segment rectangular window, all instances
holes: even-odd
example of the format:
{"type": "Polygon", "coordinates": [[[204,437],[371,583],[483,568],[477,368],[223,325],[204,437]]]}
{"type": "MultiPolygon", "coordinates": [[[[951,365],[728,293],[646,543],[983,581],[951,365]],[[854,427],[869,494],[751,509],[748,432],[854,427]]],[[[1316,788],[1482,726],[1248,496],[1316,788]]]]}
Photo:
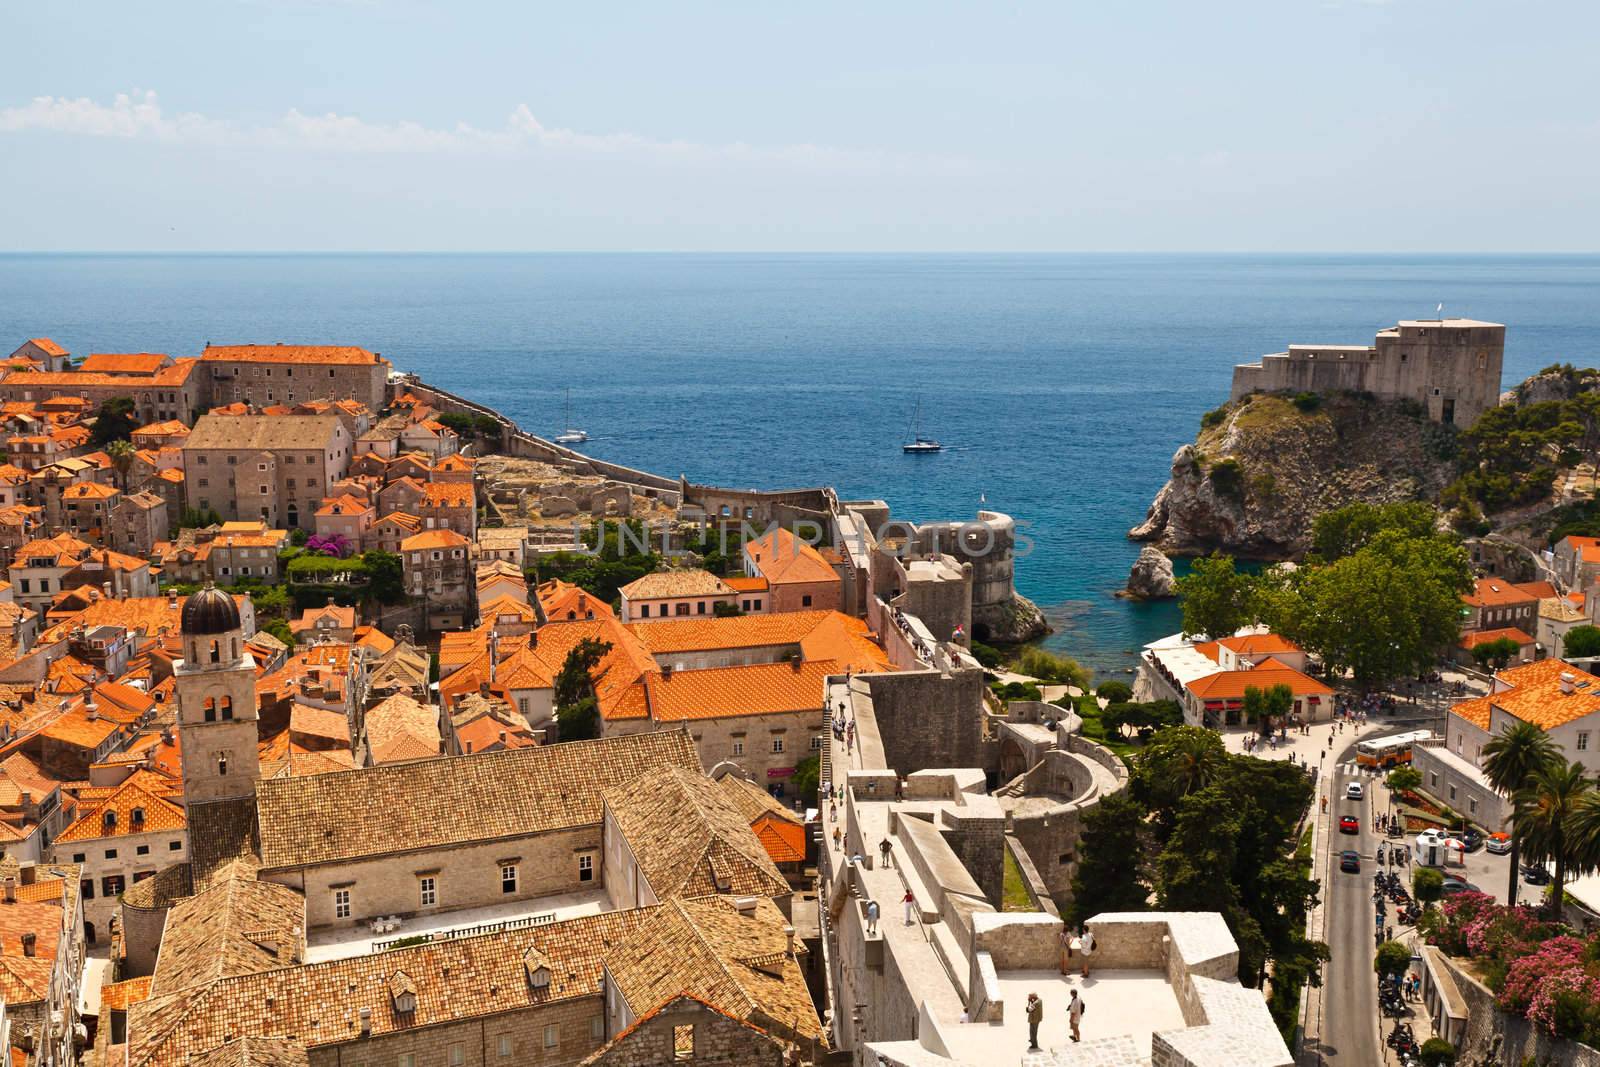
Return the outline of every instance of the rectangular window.
{"type": "Polygon", "coordinates": [[[507,894],[513,894],[517,893],[518,870],[515,865],[501,865],[502,893],[507,894]]]}
{"type": "Polygon", "coordinates": [[[775,754],[784,752],[784,739],[780,737],[772,738],[771,751],[775,754]]]}
{"type": "Polygon", "coordinates": [[[1449,795],[1452,802],[1456,800],[1457,794],[1457,788],[1454,784],[1449,787],[1449,795]]]}
{"type": "Polygon", "coordinates": [[[548,1049],[557,1047],[559,1044],[559,1026],[555,1024],[545,1025],[544,1032],[544,1047],[548,1049]]]}
{"type": "Polygon", "coordinates": [[[72,862],[80,864],[84,863],[86,860],[86,853],[74,853],[73,856],[72,862]]]}
{"type": "Polygon", "coordinates": [[[93,879],[81,879],[80,886],[81,895],[84,900],[91,900],[95,898],[95,887],[93,879]]]}
{"type": "Polygon", "coordinates": [[[820,751],[822,747],[822,739],[821,735],[815,735],[811,738],[810,745],[810,749],[813,751],[820,751]]]}
{"type": "Polygon", "coordinates": [[[1576,747],[1578,751],[1588,750],[1590,733],[1586,731],[1582,731],[1577,734],[1576,747]]]}
{"type": "Polygon", "coordinates": [[[136,855],[148,855],[150,850],[149,845],[138,845],[136,848],[136,855]]]}
{"type": "Polygon", "coordinates": [[[114,848],[105,849],[105,858],[108,860],[116,859],[118,856],[118,850],[114,848]]]}
{"type": "Polygon", "coordinates": [[[465,1060],[465,1050],[464,1043],[460,1042],[453,1042],[448,1046],[447,1055],[447,1062],[450,1067],[463,1067],[465,1060]]]}
{"type": "Polygon", "coordinates": [[[591,1039],[596,1042],[602,1042],[604,1037],[604,1018],[601,1014],[591,1017],[590,1024],[590,1031],[591,1039]]]}
{"type": "Polygon", "coordinates": [[[741,741],[734,741],[732,744],[732,755],[737,756],[743,755],[744,751],[744,743],[741,741]]]}
{"type": "MultiPolygon", "coordinates": [[[[400,1053],[397,1059],[397,1067],[415,1067],[415,1053],[400,1053]]],[[[269,400],[271,398],[269,393],[269,400]]]]}
{"type": "Polygon", "coordinates": [[[102,896],[109,898],[114,898],[124,891],[124,877],[119,875],[112,875],[102,878],[102,896]]]}
{"type": "Polygon", "coordinates": [[[422,906],[431,906],[437,904],[436,882],[435,878],[430,876],[420,878],[420,902],[422,906]]]}
{"type": "Polygon", "coordinates": [[[336,889],[333,894],[335,919],[348,919],[351,915],[351,891],[347,889],[336,889]]]}
{"type": "Polygon", "coordinates": [[[500,1034],[497,1039],[497,1053],[500,1058],[505,1059],[509,1059],[513,1054],[513,1045],[511,1036],[508,1034],[500,1034]]]}
{"type": "Polygon", "coordinates": [[[689,616],[689,605],[685,603],[681,603],[674,606],[674,614],[677,616],[689,616]]]}
{"type": "Polygon", "coordinates": [[[674,1042],[673,1053],[675,1061],[684,1062],[692,1062],[694,1058],[694,1025],[675,1025],[673,1029],[674,1042]]]}
{"type": "Polygon", "coordinates": [[[585,855],[579,857],[578,865],[579,877],[579,882],[587,882],[592,881],[594,876],[593,863],[593,856],[585,855]]]}
{"type": "Polygon", "coordinates": [[[169,843],[169,851],[180,851],[182,847],[182,843],[181,840],[174,840],[169,843]]]}

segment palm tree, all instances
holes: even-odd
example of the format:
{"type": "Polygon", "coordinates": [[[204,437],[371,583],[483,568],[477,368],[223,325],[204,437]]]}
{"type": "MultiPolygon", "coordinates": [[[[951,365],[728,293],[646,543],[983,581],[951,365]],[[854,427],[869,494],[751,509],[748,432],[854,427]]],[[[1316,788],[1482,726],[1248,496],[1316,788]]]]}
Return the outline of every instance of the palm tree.
{"type": "Polygon", "coordinates": [[[136,458],[136,450],[128,440],[123,439],[110,442],[105,450],[113,468],[118,476],[119,486],[123,491],[127,491],[127,477],[136,458]]]}
{"type": "Polygon", "coordinates": [[[1550,907],[1557,922],[1562,919],[1565,881],[1569,866],[1581,869],[1585,863],[1579,847],[1583,840],[1577,831],[1575,815],[1594,786],[1585,776],[1583,766],[1558,757],[1534,772],[1514,799],[1513,826],[1526,847],[1529,858],[1537,862],[1554,861],[1555,871],[1550,896],[1550,907]]]}
{"type": "MultiPolygon", "coordinates": [[[[1511,798],[1520,790],[1535,771],[1559,758],[1556,747],[1541,728],[1531,723],[1519,721],[1504,729],[1484,746],[1482,768],[1488,782],[1505,797],[1511,798]]],[[[1515,821],[1508,817],[1511,832],[1509,904],[1516,905],[1519,880],[1520,837],[1515,821]]]]}
{"type": "Polygon", "coordinates": [[[1587,792],[1580,798],[1572,817],[1571,832],[1574,838],[1574,873],[1589,873],[1600,869],[1600,787],[1587,792]]]}

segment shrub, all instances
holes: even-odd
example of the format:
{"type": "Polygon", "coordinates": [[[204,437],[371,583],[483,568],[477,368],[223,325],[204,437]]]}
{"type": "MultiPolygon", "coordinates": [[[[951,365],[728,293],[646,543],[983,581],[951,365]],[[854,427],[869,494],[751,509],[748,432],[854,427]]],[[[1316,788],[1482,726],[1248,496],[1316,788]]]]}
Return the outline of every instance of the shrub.
{"type": "Polygon", "coordinates": [[[1212,464],[1208,473],[1208,479],[1216,492],[1220,495],[1237,499],[1243,492],[1243,470],[1238,461],[1232,458],[1224,458],[1212,464]]]}
{"type": "Polygon", "coordinates": [[[984,668],[991,669],[1001,667],[1004,663],[1004,656],[998,649],[973,639],[971,643],[970,650],[973,655],[984,668]]]}
{"type": "Polygon", "coordinates": [[[1454,1045],[1447,1040],[1441,1038],[1433,1037],[1424,1042],[1419,1051],[1419,1058],[1424,1067],[1448,1067],[1456,1062],[1457,1051],[1454,1045]]]}
{"type": "Polygon", "coordinates": [[[1418,900],[1425,903],[1436,901],[1440,899],[1443,893],[1443,875],[1438,869],[1423,867],[1416,870],[1413,875],[1413,893],[1418,900]]]}
{"type": "Polygon", "coordinates": [[[1016,668],[1018,672],[1050,683],[1075,685],[1080,688],[1086,688],[1090,680],[1090,673],[1071,658],[1054,654],[1040,648],[1030,646],[1023,649],[1017,659],[1016,668]]]}
{"type": "Polygon", "coordinates": [[[1303,412],[1309,413],[1317,410],[1324,400],[1320,394],[1313,392],[1302,392],[1295,395],[1291,401],[1296,408],[1303,412]]]}
{"type": "Polygon", "coordinates": [[[1111,704],[1125,703],[1131,700],[1133,695],[1131,687],[1125,682],[1118,680],[1108,680],[1101,683],[1096,690],[1097,695],[1111,704]]]}
{"type": "Polygon", "coordinates": [[[1225,404],[1203,414],[1200,419],[1202,430],[1213,428],[1222,424],[1227,417],[1228,405],[1225,404]]]}

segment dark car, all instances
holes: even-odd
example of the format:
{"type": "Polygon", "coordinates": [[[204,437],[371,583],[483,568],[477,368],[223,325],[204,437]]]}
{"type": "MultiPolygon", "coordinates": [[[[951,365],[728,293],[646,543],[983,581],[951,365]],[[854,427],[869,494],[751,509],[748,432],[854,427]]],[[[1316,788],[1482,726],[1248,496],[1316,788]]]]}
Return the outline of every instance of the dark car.
{"type": "Polygon", "coordinates": [[[1484,835],[1478,830],[1469,828],[1455,835],[1462,841],[1466,852],[1471,853],[1481,849],[1485,842],[1484,835]]]}
{"type": "Polygon", "coordinates": [[[1340,867],[1341,871],[1355,873],[1360,871],[1360,858],[1358,852],[1347,850],[1340,853],[1340,867]]]}
{"type": "Polygon", "coordinates": [[[1343,815],[1339,821],[1339,828],[1341,833],[1350,834],[1355,834],[1359,833],[1360,827],[1359,819],[1355,816],[1351,815],[1343,815]]]}
{"type": "Polygon", "coordinates": [[[1540,865],[1526,864],[1522,868],[1523,879],[1529,885],[1547,885],[1552,881],[1552,877],[1547,868],[1540,865]]]}
{"type": "Polygon", "coordinates": [[[1452,877],[1446,877],[1442,884],[1442,891],[1446,896],[1464,892],[1481,892],[1476,886],[1463,880],[1452,877]]]}

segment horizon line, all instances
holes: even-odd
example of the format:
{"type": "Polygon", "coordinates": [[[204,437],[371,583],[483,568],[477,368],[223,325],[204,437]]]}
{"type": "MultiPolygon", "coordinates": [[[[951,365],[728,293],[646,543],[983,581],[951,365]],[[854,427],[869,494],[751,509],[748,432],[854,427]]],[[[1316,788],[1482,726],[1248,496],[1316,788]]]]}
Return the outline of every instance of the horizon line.
{"type": "Polygon", "coordinates": [[[1381,257],[1426,256],[1484,257],[1489,256],[1600,256],[1600,248],[1589,250],[1344,250],[1310,249],[1279,250],[1261,249],[708,249],[683,248],[597,249],[575,248],[527,249],[251,249],[197,249],[109,248],[105,249],[30,249],[0,250],[0,256],[178,256],[237,255],[265,256],[460,255],[467,256],[574,255],[702,255],[749,256],[771,255],[818,256],[1044,256],[1070,255],[1263,256],[1368,256],[1381,257]]]}

